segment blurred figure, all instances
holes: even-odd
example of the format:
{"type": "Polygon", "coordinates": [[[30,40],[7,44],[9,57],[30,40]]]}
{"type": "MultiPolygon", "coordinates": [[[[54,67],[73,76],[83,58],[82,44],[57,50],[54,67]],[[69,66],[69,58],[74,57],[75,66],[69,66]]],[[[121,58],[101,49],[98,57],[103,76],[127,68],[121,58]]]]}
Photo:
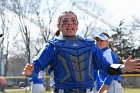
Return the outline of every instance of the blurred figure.
{"type": "Polygon", "coordinates": [[[7,84],[7,82],[5,78],[1,76],[0,77],[0,93],[5,93],[5,88],[7,84]]]}
{"type": "Polygon", "coordinates": [[[44,76],[42,71],[41,71],[37,74],[39,75],[36,75],[30,78],[31,84],[31,93],[44,93],[44,88],[45,90],[44,85],[44,76]]]}

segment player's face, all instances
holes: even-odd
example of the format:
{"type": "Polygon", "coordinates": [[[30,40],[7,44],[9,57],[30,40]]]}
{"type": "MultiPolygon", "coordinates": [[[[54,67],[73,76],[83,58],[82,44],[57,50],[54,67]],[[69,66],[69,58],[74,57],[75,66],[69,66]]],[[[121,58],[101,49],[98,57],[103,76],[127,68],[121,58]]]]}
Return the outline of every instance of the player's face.
{"type": "Polygon", "coordinates": [[[63,36],[75,36],[76,33],[78,29],[78,22],[76,16],[72,13],[68,13],[66,14],[61,18],[60,23],[58,26],[62,32],[63,36]]]}
{"type": "Polygon", "coordinates": [[[101,40],[100,38],[96,38],[96,45],[100,47],[100,49],[102,49],[108,46],[108,41],[106,40],[101,40]]]}

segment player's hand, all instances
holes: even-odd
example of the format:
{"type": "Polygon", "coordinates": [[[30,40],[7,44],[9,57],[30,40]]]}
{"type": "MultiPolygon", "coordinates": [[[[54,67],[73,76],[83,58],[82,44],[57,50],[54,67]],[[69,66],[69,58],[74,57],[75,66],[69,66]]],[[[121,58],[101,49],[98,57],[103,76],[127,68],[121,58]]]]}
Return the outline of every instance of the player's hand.
{"type": "Polygon", "coordinates": [[[125,68],[126,72],[140,72],[140,59],[131,60],[133,59],[131,58],[133,57],[129,56],[126,61],[125,64],[125,68]]]}
{"type": "Polygon", "coordinates": [[[34,70],[34,65],[32,64],[28,64],[30,63],[26,64],[26,65],[23,70],[23,73],[22,74],[26,76],[30,76],[31,75],[33,70],[34,70]]]}

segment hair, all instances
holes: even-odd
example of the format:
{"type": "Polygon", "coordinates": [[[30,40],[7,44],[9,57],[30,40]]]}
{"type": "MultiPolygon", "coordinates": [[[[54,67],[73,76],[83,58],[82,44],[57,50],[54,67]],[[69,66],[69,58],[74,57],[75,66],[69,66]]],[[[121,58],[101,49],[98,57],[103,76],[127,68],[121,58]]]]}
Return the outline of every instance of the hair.
{"type": "Polygon", "coordinates": [[[111,37],[106,33],[104,32],[100,33],[103,34],[107,36],[109,38],[111,37]]]}
{"type": "MultiPolygon", "coordinates": [[[[121,57],[118,56],[114,50],[110,42],[108,42],[109,48],[116,54],[118,58],[120,63],[123,64],[123,62],[121,58],[121,57]]],[[[106,35],[110,40],[110,36],[106,33],[104,32],[100,33],[106,35]]]]}
{"type": "Polygon", "coordinates": [[[61,35],[60,34],[60,30],[57,30],[55,34],[57,36],[61,35]]]}
{"type": "MultiPolygon", "coordinates": [[[[70,11],[66,11],[64,12],[59,16],[57,21],[57,25],[60,25],[60,20],[61,22],[62,17],[68,13],[70,13],[74,14],[77,20],[78,20],[76,14],[74,12],[70,11]]],[[[59,28],[58,29],[55,34],[57,36],[59,36],[61,31],[59,28]]]]}

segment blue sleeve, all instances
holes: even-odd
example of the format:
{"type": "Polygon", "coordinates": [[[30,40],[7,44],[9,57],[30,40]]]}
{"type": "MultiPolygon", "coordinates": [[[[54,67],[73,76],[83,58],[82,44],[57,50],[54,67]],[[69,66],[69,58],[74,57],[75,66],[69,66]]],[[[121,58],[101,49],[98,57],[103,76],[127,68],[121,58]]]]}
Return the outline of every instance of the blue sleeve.
{"type": "Polygon", "coordinates": [[[105,80],[101,78],[105,78],[101,76],[103,76],[98,69],[96,80],[96,90],[98,91],[103,83],[103,80],[105,80]]]}
{"type": "Polygon", "coordinates": [[[98,46],[94,45],[93,48],[93,64],[94,64],[96,69],[103,71],[107,73],[108,73],[108,69],[110,66],[110,64],[103,55],[103,54],[99,48],[98,46]]]}
{"type": "Polygon", "coordinates": [[[93,62],[93,63],[96,69],[103,71],[108,74],[113,75],[117,75],[122,74],[122,72],[120,66],[122,64],[115,64],[111,65],[106,59],[103,55],[101,51],[98,46],[94,45],[93,48],[93,58],[92,56],[93,60],[92,58],[93,62]]]}
{"type": "Polygon", "coordinates": [[[33,63],[35,67],[35,69],[39,69],[44,70],[49,64],[50,66],[50,64],[55,56],[55,50],[53,45],[51,44],[49,44],[45,46],[37,56],[34,60],[33,63]]]}
{"type": "Polygon", "coordinates": [[[32,74],[30,78],[29,79],[30,82],[33,82],[33,84],[43,84],[44,83],[44,79],[43,78],[39,78],[38,75],[39,74],[32,74]]]}
{"type": "Polygon", "coordinates": [[[105,84],[109,86],[110,86],[113,80],[114,80],[114,76],[110,75],[107,75],[107,76],[104,81],[104,85],[105,84]]]}
{"type": "Polygon", "coordinates": [[[97,87],[96,85],[96,89],[98,92],[100,88],[102,84],[102,83],[98,77],[96,83],[97,87]]]}
{"type": "Polygon", "coordinates": [[[95,89],[99,90],[103,83],[110,86],[110,84],[113,82],[111,81],[115,78],[111,75],[108,75],[102,71],[100,71],[98,70],[97,76],[97,80],[96,85],[97,83],[97,88],[95,89]]]}
{"type": "Polygon", "coordinates": [[[32,79],[35,79],[39,72],[44,70],[48,65],[50,65],[53,60],[54,57],[56,52],[55,53],[54,46],[51,44],[47,44],[40,52],[35,58],[33,61],[34,67],[34,69],[31,76],[32,79]]]}

